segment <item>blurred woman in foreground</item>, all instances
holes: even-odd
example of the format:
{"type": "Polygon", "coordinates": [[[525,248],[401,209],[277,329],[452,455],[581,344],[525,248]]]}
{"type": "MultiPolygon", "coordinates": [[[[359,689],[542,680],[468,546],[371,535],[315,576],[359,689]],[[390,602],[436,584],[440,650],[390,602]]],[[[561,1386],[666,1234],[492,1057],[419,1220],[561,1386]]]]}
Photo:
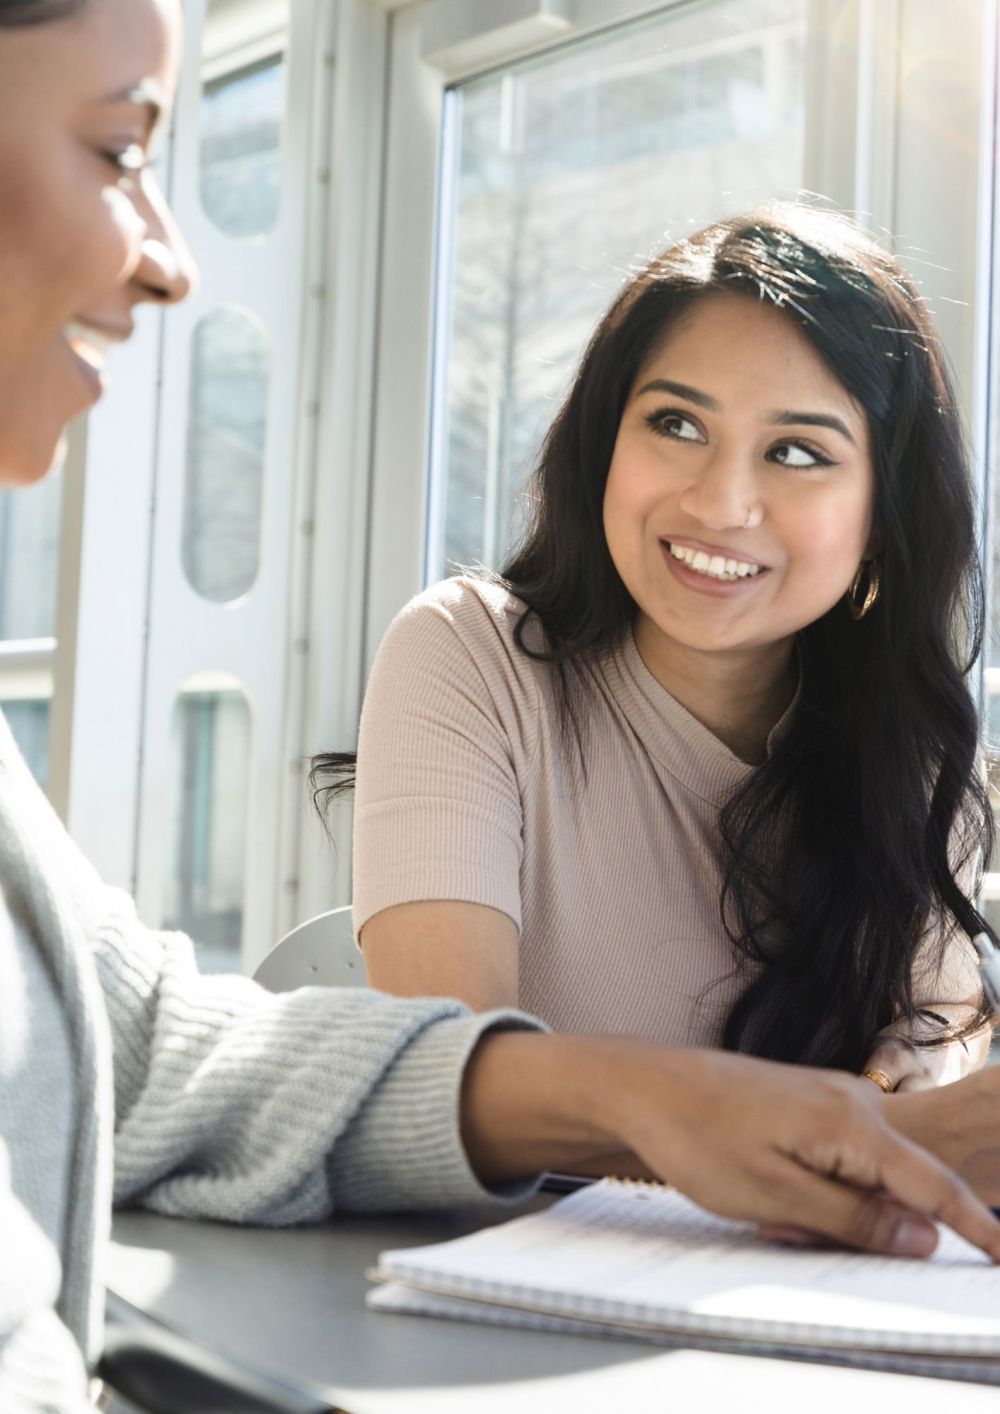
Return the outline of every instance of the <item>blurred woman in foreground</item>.
{"type": "MultiPolygon", "coordinates": [[[[938,1217],[1000,1260],[1000,1226],[957,1176],[890,1126],[878,1092],[866,1095],[851,1078],[723,1055],[541,1034],[531,1018],[512,1011],[473,1015],[459,1003],[314,988],[274,998],[243,977],[199,977],[187,938],[145,930],[127,897],[103,885],[52,814],[3,726],[0,741],[0,1399],[3,1409],[85,1410],[87,1369],[100,1351],[102,1306],[98,1272],[113,1199],[180,1216],[278,1224],[320,1220],[338,1209],[444,1204],[524,1194],[536,1172],[627,1148],[690,1195],[724,1214],[800,1226],[861,1247],[919,1255],[932,1250],[938,1217]]],[[[10,486],[39,479],[55,459],[65,424],[101,396],[108,343],[128,338],[138,306],[183,300],[193,278],[192,263],[145,162],[173,90],[181,40],[177,0],[0,0],[0,480],[10,486]]]]}

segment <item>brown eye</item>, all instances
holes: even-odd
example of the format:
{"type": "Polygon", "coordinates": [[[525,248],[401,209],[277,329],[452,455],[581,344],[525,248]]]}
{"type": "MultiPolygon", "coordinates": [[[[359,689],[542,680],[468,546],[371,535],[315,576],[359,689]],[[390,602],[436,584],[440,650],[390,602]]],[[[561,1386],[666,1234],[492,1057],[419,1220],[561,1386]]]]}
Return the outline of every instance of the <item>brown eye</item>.
{"type": "Polygon", "coordinates": [[[833,464],[831,460],[814,448],[806,444],[798,442],[784,442],[773,448],[768,454],[769,459],[783,466],[806,469],[822,466],[829,466],[833,464]]]}
{"type": "Polygon", "coordinates": [[[692,418],[676,410],[660,410],[646,416],[646,424],[658,435],[681,441],[703,441],[701,430],[692,418]]]}

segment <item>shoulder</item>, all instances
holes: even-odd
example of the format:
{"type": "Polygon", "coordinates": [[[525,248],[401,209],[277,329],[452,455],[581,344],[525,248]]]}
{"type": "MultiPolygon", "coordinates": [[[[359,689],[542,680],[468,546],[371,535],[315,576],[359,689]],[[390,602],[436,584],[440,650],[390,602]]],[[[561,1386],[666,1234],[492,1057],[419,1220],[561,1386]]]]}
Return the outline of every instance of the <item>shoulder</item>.
{"type": "MultiPolygon", "coordinates": [[[[366,697],[369,719],[390,704],[393,713],[410,721],[423,713],[436,721],[443,711],[483,723],[484,716],[501,723],[509,734],[534,736],[538,716],[551,697],[552,666],[529,655],[518,640],[517,627],[525,613],[525,604],[499,583],[461,575],[435,584],[411,600],[394,619],[381,645],[368,684],[366,697]]],[[[538,637],[533,624],[526,635],[528,647],[534,647],[538,637]]]]}
{"type": "MultiPolygon", "coordinates": [[[[539,665],[525,653],[518,640],[518,626],[526,612],[526,605],[500,583],[464,575],[441,581],[410,600],[391,622],[378,655],[400,665],[403,661],[424,671],[433,670],[444,661],[457,665],[464,661],[488,677],[492,671],[501,671],[504,677],[520,677],[524,672],[539,665]]],[[[533,647],[538,635],[533,624],[525,637],[533,647]]]]}
{"type": "Polygon", "coordinates": [[[400,629],[408,633],[433,632],[435,625],[450,631],[459,638],[477,641],[493,638],[513,639],[517,624],[525,612],[525,604],[500,583],[467,575],[460,575],[438,582],[416,596],[399,612],[389,630],[389,635],[400,629]]]}

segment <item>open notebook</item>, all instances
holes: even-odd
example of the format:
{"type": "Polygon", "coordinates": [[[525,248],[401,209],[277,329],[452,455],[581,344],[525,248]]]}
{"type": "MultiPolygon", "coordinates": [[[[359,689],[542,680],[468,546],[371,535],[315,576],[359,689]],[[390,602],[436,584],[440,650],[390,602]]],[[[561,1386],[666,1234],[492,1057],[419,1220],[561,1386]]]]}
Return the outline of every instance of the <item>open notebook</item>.
{"type": "Polygon", "coordinates": [[[374,1277],[382,1284],[368,1294],[368,1305],[376,1310],[430,1315],[583,1334],[612,1335],[657,1343],[799,1358],[1000,1383],[1000,1269],[956,1235],[943,1230],[939,1249],[929,1261],[876,1257],[840,1251],[790,1249],[760,1241],[751,1226],[713,1217],[674,1191],[606,1180],[584,1189],[539,1212],[449,1242],[382,1253],[374,1277]]]}

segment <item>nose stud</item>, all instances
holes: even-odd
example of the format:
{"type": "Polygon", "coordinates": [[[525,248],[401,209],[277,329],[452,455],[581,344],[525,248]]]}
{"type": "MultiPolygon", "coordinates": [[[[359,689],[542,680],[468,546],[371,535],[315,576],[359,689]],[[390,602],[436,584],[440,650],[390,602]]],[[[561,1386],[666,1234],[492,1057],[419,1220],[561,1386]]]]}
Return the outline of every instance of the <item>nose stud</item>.
{"type": "Polygon", "coordinates": [[[746,518],[739,528],[744,529],[749,529],[754,528],[760,524],[762,519],[762,513],[758,507],[757,509],[748,506],[746,518]]]}

